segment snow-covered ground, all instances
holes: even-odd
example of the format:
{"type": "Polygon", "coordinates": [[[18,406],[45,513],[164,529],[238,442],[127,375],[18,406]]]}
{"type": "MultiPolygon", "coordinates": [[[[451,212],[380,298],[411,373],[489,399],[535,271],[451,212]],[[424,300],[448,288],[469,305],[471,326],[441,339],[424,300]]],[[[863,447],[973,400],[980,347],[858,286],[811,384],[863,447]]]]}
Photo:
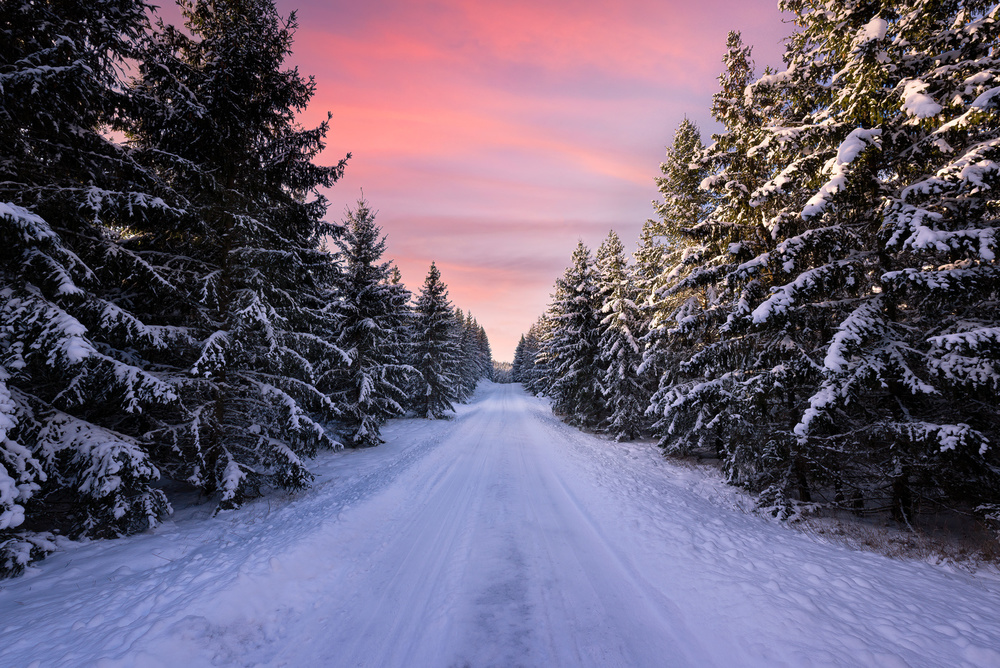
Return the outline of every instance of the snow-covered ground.
{"type": "Polygon", "coordinates": [[[649,445],[621,445],[583,434],[554,420],[546,404],[514,386],[485,384],[454,421],[396,420],[388,426],[386,445],[370,450],[328,454],[316,462],[317,484],[307,492],[258,502],[212,519],[206,506],[181,509],[173,521],[147,535],[68,547],[18,579],[0,582],[0,662],[1,666],[410,666],[1000,666],[1000,581],[921,563],[902,562],[825,543],[734,508],[741,497],[707,474],[669,464],[649,445]]]}

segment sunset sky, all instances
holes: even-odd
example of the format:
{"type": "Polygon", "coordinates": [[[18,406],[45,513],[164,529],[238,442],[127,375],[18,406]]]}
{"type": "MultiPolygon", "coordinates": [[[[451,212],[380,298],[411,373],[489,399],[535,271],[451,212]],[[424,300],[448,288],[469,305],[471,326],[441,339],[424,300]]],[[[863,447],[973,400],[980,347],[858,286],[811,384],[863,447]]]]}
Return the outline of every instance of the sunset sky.
{"type": "Polygon", "coordinates": [[[579,238],[594,249],[613,227],[631,251],[657,194],[653,181],[675,128],[687,114],[709,135],[714,129],[708,111],[718,81],[727,30],[740,29],[759,67],[780,65],[781,41],[789,32],[773,0],[442,0],[434,3],[399,0],[276,0],[281,15],[298,10],[299,25],[291,63],[315,77],[318,91],[302,123],[314,125],[332,111],[332,125],[322,163],[332,163],[347,152],[353,153],[345,178],[330,191],[330,219],[338,219],[362,194],[378,212],[377,220],[388,237],[388,257],[397,262],[409,287],[418,291],[432,259],[437,262],[455,305],[471,310],[488,332],[496,359],[511,361],[518,338],[546,308],[555,279],[562,273],[579,238]]]}

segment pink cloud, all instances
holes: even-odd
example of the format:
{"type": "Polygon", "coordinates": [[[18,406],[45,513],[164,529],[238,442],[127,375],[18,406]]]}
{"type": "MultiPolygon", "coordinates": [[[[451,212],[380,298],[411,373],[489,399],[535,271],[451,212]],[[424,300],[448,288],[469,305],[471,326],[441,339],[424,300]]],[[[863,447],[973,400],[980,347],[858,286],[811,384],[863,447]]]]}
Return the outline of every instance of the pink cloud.
{"type": "Polygon", "coordinates": [[[707,136],[713,127],[708,112],[728,29],[741,28],[761,64],[779,65],[779,41],[787,32],[772,0],[631,1],[579,0],[438,1],[370,0],[364,3],[279,0],[280,13],[298,6],[300,25],[292,62],[317,79],[317,95],[302,121],[311,125],[334,113],[325,162],[353,151],[345,179],[332,190],[330,218],[337,218],[364,191],[389,236],[389,254],[395,256],[410,287],[418,290],[431,260],[436,260],[458,306],[472,310],[489,332],[497,359],[510,359],[518,337],[545,308],[554,279],[562,272],[578,237],[595,247],[612,227],[632,246],[657,194],[652,180],[675,127],[686,114],[701,124],[707,136]]]}

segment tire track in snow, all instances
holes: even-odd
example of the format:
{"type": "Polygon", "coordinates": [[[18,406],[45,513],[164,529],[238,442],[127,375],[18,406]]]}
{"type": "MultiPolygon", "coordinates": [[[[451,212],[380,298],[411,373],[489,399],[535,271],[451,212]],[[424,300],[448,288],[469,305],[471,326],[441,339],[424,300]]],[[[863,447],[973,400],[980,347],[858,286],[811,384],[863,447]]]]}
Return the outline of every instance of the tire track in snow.
{"type": "MultiPolygon", "coordinates": [[[[93,665],[100,659],[107,665],[177,666],[174,660],[183,649],[171,650],[160,660],[165,637],[191,638],[195,646],[206,637],[226,632],[207,621],[225,597],[239,599],[251,580],[268,576],[274,555],[318,533],[335,532],[341,513],[393,484],[394,480],[438,447],[450,424],[428,424],[414,434],[416,438],[394,449],[331,453],[321,456],[318,482],[306,492],[268,497],[251,503],[238,510],[209,519],[210,506],[182,510],[179,517],[148,533],[126,539],[86,543],[50,557],[21,578],[0,584],[0,666],[27,666],[40,656],[50,656],[52,666],[93,665]]],[[[408,432],[405,421],[398,421],[387,430],[408,432]]],[[[203,653],[196,648],[189,653],[195,666],[203,653]]],[[[241,649],[224,648],[224,655],[241,649]]]]}
{"type": "Polygon", "coordinates": [[[669,465],[650,444],[617,444],[578,432],[557,421],[544,403],[515,387],[487,384],[453,422],[394,421],[386,431],[389,443],[374,450],[334,455],[316,461],[319,478],[312,491],[288,497],[268,513],[263,501],[211,520],[179,520],[157,532],[127,540],[88,544],[54,557],[23,579],[4,584],[0,596],[0,665],[23,666],[38,658],[41,665],[156,666],[260,665],[265,666],[840,666],[881,665],[994,667],[1000,665],[999,583],[913,562],[899,562],[821,542],[733,509],[740,496],[708,475],[669,465]]]}

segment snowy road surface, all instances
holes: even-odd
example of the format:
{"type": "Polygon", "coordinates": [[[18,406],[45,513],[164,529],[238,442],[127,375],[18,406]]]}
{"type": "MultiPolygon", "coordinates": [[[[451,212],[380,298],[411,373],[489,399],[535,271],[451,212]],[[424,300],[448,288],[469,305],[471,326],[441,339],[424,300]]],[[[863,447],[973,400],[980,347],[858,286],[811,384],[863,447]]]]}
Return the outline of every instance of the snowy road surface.
{"type": "Polygon", "coordinates": [[[546,404],[514,386],[486,384],[455,421],[398,420],[387,427],[388,444],[366,451],[327,454],[316,461],[317,484],[307,492],[256,502],[239,511],[208,519],[205,505],[181,510],[173,521],[145,536],[69,547],[19,579],[0,582],[0,666],[474,666],[1000,666],[1000,581],[919,563],[901,562],[828,544],[732,508],[737,494],[706,474],[662,461],[652,445],[619,445],[579,433],[554,420],[546,404]]]}

